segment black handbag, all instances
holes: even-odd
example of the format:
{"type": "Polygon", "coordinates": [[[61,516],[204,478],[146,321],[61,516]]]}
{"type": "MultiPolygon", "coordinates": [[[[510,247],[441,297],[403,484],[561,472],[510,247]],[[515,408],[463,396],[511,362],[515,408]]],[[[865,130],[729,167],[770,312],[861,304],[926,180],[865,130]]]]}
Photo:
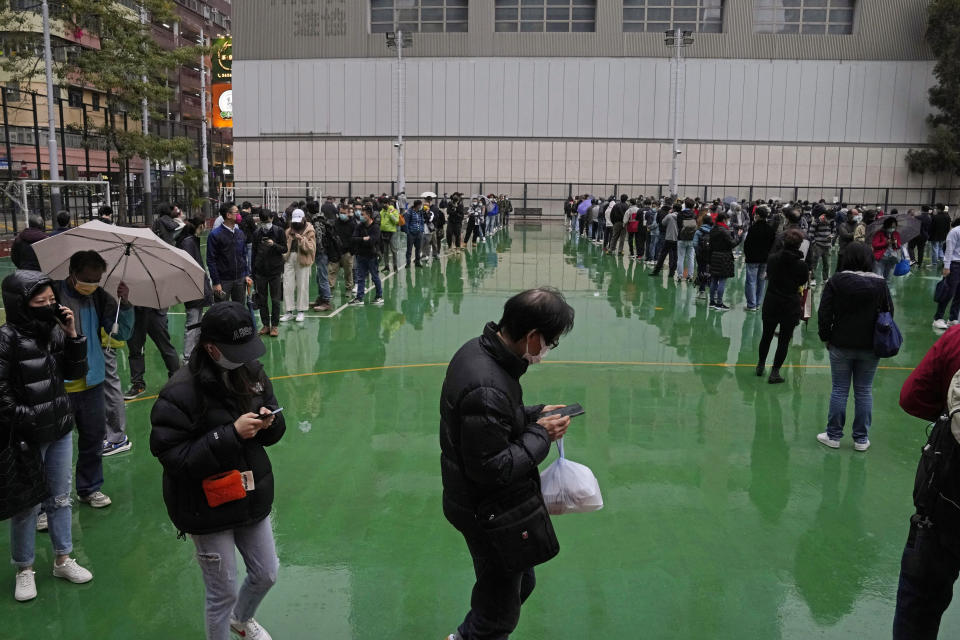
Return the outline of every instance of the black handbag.
{"type": "Polygon", "coordinates": [[[479,526],[499,561],[502,569],[507,572],[518,572],[550,560],[559,553],[559,543],[540,491],[535,482],[531,481],[521,488],[510,493],[484,502],[479,505],[475,514],[479,526]]]}
{"type": "Polygon", "coordinates": [[[49,494],[44,472],[42,458],[38,448],[16,436],[11,426],[9,440],[6,447],[0,451],[0,520],[4,520],[40,503],[47,498],[49,494]]]}

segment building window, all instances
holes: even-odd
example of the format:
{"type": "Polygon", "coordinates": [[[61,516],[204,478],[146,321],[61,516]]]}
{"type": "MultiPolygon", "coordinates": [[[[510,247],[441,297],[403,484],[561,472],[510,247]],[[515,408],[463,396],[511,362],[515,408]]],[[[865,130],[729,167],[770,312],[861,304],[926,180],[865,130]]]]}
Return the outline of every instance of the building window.
{"type": "Polygon", "coordinates": [[[15,102],[21,99],[20,89],[18,83],[14,81],[8,81],[4,89],[5,95],[8,102],[15,102]]]}
{"type": "Polygon", "coordinates": [[[672,29],[680,29],[694,32],[713,33],[722,33],[723,21],[723,0],[624,0],[623,17],[623,32],[662,32],[672,29]]]}
{"type": "Polygon", "coordinates": [[[596,32],[596,0],[495,0],[495,31],[500,32],[596,32]]]}
{"type": "Polygon", "coordinates": [[[68,106],[73,107],[80,108],[83,104],[83,94],[82,90],[78,89],[70,88],[68,91],[68,106]]]}
{"type": "Polygon", "coordinates": [[[853,24],[855,0],[754,0],[754,29],[758,33],[795,34],[825,34],[848,35],[853,33],[853,24]]]}
{"type": "Polygon", "coordinates": [[[92,94],[92,109],[96,112],[100,110],[100,95],[94,91],[92,94]]]}
{"type": "Polygon", "coordinates": [[[394,31],[394,17],[402,31],[430,33],[451,32],[464,33],[468,31],[468,0],[370,0],[370,33],[388,33],[394,31]]]}

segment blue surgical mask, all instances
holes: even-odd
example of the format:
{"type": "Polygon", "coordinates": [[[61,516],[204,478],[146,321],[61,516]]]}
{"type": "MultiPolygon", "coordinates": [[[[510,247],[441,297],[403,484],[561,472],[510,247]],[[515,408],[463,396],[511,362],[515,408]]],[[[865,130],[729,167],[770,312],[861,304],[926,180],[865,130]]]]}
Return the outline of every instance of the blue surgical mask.
{"type": "Polygon", "coordinates": [[[363,216],[362,215],[361,211],[355,211],[354,214],[355,218],[359,219],[363,216]]]}
{"type": "Polygon", "coordinates": [[[346,221],[348,218],[349,217],[345,214],[341,214],[343,213],[339,214],[338,213],[338,218],[342,221],[346,221]]]}

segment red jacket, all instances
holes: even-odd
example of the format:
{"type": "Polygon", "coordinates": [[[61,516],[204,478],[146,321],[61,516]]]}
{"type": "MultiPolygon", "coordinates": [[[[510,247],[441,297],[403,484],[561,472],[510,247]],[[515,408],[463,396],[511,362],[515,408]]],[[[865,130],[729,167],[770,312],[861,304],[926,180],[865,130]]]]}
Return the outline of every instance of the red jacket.
{"type": "MultiPolygon", "coordinates": [[[[880,229],[873,235],[872,242],[872,247],[874,251],[874,257],[877,261],[881,260],[888,246],[888,241],[884,230],[880,229]]],[[[894,231],[893,236],[895,245],[892,249],[898,250],[902,247],[901,236],[897,231],[894,231]]]]}
{"type": "Polygon", "coordinates": [[[900,406],[909,414],[931,422],[937,420],[945,408],[947,392],[952,378],[960,368],[960,325],[951,328],[930,348],[920,363],[910,374],[902,387],[900,397],[900,406]]]}

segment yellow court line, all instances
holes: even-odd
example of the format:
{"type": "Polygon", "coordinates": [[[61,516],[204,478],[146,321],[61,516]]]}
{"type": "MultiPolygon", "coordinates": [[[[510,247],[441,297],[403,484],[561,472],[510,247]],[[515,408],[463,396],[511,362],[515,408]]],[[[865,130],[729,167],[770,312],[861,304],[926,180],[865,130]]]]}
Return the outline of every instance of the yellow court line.
{"type": "MultiPolygon", "coordinates": [[[[746,363],[695,363],[673,362],[621,361],[585,361],[563,360],[551,360],[541,363],[555,365],[590,365],[613,366],[643,366],[682,367],[753,368],[757,365],[746,363]]],[[[269,378],[273,381],[346,373],[405,369],[445,367],[450,363],[431,363],[392,365],[334,370],[283,375],[269,378]]],[[[814,365],[798,364],[784,366],[789,369],[830,369],[829,365],[814,365]]],[[[878,366],[878,370],[897,371],[913,371],[913,367],[878,366]]],[[[158,395],[152,395],[126,401],[127,404],[156,399],[158,395]]]]}

